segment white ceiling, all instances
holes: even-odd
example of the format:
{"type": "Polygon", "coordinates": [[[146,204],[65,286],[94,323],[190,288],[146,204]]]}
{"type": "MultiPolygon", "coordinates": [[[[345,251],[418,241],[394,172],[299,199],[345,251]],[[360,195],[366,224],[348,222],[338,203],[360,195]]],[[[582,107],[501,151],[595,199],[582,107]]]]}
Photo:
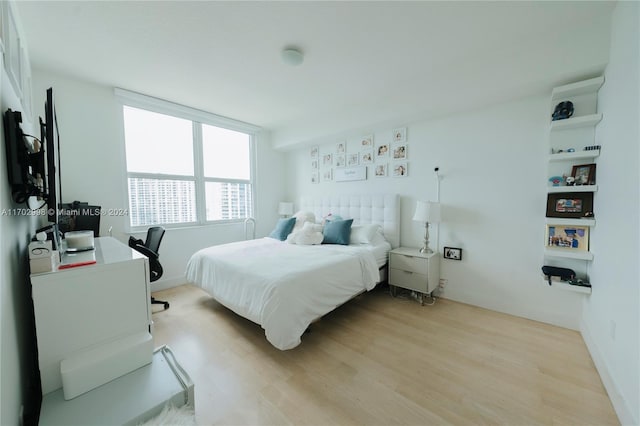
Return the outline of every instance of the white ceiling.
{"type": "Polygon", "coordinates": [[[439,116],[549,90],[552,86],[603,71],[608,58],[610,16],[615,2],[317,2],[109,1],[85,2],[31,1],[17,3],[34,68],[49,69],[103,84],[132,90],[264,127],[272,132],[275,147],[284,148],[385,124],[402,125],[414,120],[439,116]],[[281,62],[280,51],[287,45],[296,45],[305,52],[305,62],[295,68],[281,62]]]}

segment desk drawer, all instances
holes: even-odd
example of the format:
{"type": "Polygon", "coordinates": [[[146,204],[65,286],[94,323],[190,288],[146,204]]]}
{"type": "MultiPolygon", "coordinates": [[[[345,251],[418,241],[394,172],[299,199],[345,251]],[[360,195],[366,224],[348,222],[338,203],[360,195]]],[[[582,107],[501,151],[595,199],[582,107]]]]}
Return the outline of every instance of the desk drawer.
{"type": "Polygon", "coordinates": [[[424,293],[428,293],[428,282],[427,275],[409,271],[390,268],[389,271],[389,279],[388,281],[390,285],[396,286],[424,293]]]}
{"type": "Polygon", "coordinates": [[[395,253],[391,253],[390,258],[390,268],[407,271],[414,272],[426,275],[428,274],[428,264],[427,259],[423,258],[404,255],[395,253]]]}

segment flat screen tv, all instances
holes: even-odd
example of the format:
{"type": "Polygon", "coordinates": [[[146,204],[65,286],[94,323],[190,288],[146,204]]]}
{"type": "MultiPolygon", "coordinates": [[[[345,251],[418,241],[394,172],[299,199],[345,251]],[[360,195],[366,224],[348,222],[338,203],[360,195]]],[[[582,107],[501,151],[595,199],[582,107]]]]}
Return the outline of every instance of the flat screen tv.
{"type": "Polygon", "coordinates": [[[61,198],[61,190],[59,133],[58,128],[53,93],[53,89],[49,88],[46,93],[45,114],[45,122],[41,124],[41,130],[45,147],[46,157],[46,172],[48,192],[46,199],[47,203],[47,218],[50,223],[58,223],[58,203],[61,198]]]}

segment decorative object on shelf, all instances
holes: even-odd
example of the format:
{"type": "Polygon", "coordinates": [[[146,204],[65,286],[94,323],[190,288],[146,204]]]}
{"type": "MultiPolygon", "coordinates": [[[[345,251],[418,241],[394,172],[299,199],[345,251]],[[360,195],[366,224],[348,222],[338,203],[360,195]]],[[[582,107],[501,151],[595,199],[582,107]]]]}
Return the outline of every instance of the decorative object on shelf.
{"type": "Polygon", "coordinates": [[[575,165],[573,166],[571,175],[575,180],[575,185],[595,185],[596,179],[596,163],[591,163],[593,164],[575,165]]]}
{"type": "Polygon", "coordinates": [[[279,205],[278,211],[279,215],[285,218],[289,217],[294,214],[293,213],[294,206],[292,202],[280,202],[279,205]]]}
{"type": "Polygon", "coordinates": [[[563,281],[567,281],[575,278],[576,274],[572,269],[553,266],[545,265],[542,267],[542,271],[545,276],[547,276],[549,285],[552,285],[552,277],[559,277],[563,281]]]}
{"type": "Polygon", "coordinates": [[[572,101],[564,101],[557,104],[552,115],[552,121],[564,120],[569,118],[573,115],[574,111],[574,107],[572,101]]]}
{"type": "Polygon", "coordinates": [[[574,186],[575,184],[575,178],[572,176],[567,176],[563,179],[565,179],[565,182],[566,186],[574,186]]]}
{"type": "Polygon", "coordinates": [[[420,251],[422,253],[434,253],[428,246],[429,242],[429,223],[439,223],[441,219],[441,210],[439,202],[425,201],[417,201],[415,213],[413,219],[415,221],[425,223],[425,231],[424,244],[420,251]]]}
{"type": "Polygon", "coordinates": [[[560,186],[560,185],[563,181],[563,177],[559,176],[553,176],[548,179],[552,184],[552,186],[560,186]]]}
{"type": "Polygon", "coordinates": [[[547,225],[546,240],[546,246],[552,248],[561,248],[579,251],[588,251],[589,247],[589,226],[574,226],[552,225],[547,225]]]}
{"type": "Polygon", "coordinates": [[[584,217],[593,218],[593,192],[560,192],[558,193],[549,193],[547,199],[546,217],[567,218],[580,218],[584,217]]]}
{"type": "Polygon", "coordinates": [[[462,258],[462,248],[444,247],[444,258],[454,260],[461,260],[462,258]]]}
{"type": "Polygon", "coordinates": [[[406,127],[402,127],[404,128],[397,128],[393,130],[393,134],[392,139],[395,142],[402,142],[406,141],[406,127]]]}

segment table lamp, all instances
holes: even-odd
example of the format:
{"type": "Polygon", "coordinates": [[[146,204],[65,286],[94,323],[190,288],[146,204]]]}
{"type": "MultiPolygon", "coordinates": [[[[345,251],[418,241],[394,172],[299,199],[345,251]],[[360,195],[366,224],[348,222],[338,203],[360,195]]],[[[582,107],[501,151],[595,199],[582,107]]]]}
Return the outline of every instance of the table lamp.
{"type": "Polygon", "coordinates": [[[415,221],[425,223],[425,230],[424,245],[420,250],[420,252],[429,254],[434,252],[428,247],[429,241],[429,223],[439,223],[441,219],[440,203],[428,201],[417,201],[415,213],[413,219],[415,221]]]}

